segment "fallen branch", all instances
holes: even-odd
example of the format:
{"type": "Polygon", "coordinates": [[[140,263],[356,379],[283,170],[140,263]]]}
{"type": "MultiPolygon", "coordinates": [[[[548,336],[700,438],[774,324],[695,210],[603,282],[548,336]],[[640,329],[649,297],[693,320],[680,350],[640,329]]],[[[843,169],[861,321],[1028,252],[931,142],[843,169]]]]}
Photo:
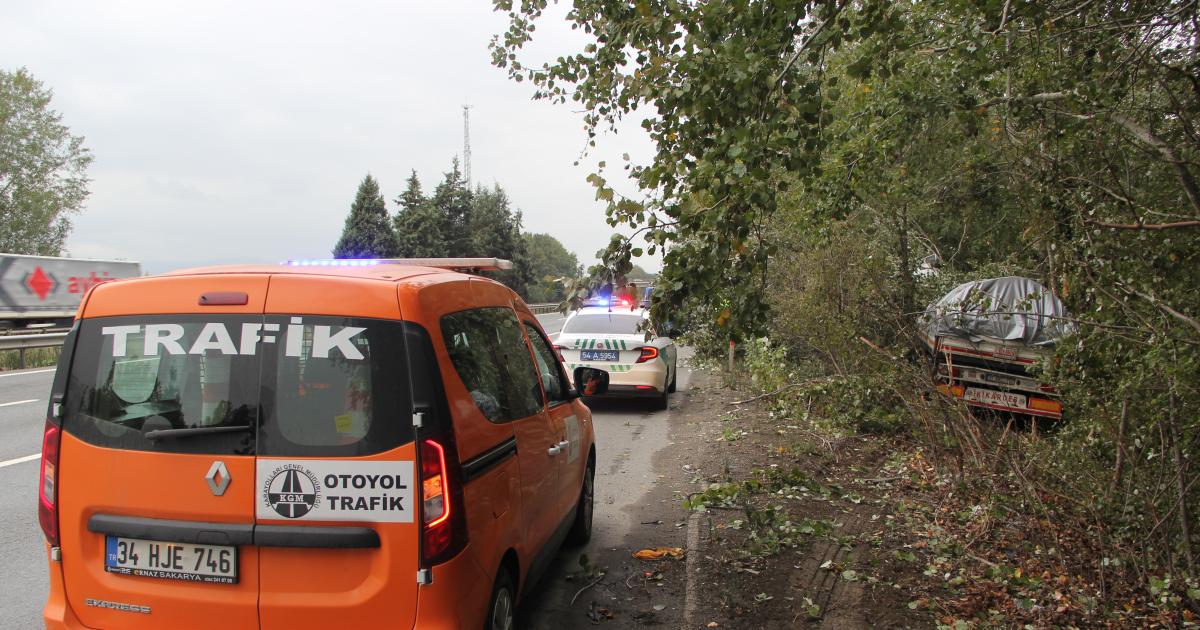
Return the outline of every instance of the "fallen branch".
{"type": "Polygon", "coordinates": [[[899,480],[904,478],[904,476],[890,476],[892,477],[887,477],[867,479],[863,479],[862,482],[867,483],[884,483],[899,480]]]}
{"type": "Polygon", "coordinates": [[[1136,290],[1126,289],[1129,292],[1142,298],[1147,300],[1156,307],[1165,313],[1190,326],[1200,335],[1200,322],[1194,318],[1180,312],[1160,300],[1154,296],[1136,290]]]}
{"type": "Polygon", "coordinates": [[[1002,97],[993,98],[978,105],[985,108],[1004,103],[1030,103],[1035,104],[1058,101],[1066,99],[1073,95],[1073,92],[1066,91],[1064,92],[1057,92],[1043,93],[1026,96],[1002,97]]]}
{"type": "Polygon", "coordinates": [[[786,385],[774,391],[747,399],[738,401],[733,401],[726,404],[730,405],[739,405],[774,396],[788,390],[798,387],[824,381],[828,381],[832,377],[820,377],[786,385]]]}
{"type": "Polygon", "coordinates": [[[859,336],[858,339],[871,348],[882,354],[890,359],[897,359],[885,350],[876,344],[862,336],[859,336]]]}
{"type": "Polygon", "coordinates": [[[569,606],[573,606],[575,602],[579,595],[583,593],[584,591],[598,583],[604,578],[604,574],[601,574],[595,579],[577,591],[571,600],[569,606]]]}
{"type": "Polygon", "coordinates": [[[1164,230],[1180,228],[1200,227],[1200,220],[1192,220],[1169,223],[1151,224],[1140,223],[1128,224],[1118,224],[1088,219],[1084,222],[1088,224],[1111,229],[1130,230],[1164,230]]]}

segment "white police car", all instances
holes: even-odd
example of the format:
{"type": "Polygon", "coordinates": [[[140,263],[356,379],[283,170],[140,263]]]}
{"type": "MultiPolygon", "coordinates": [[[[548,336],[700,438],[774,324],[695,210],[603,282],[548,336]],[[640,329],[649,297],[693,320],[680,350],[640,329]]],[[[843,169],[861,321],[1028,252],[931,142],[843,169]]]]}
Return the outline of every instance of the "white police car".
{"type": "MultiPolygon", "coordinates": [[[[675,391],[677,379],[677,350],[673,340],[657,334],[649,319],[648,311],[618,302],[615,306],[588,306],[572,313],[565,322],[562,331],[554,342],[570,373],[575,374],[578,368],[591,368],[608,373],[608,388],[605,396],[654,397],[657,408],[667,409],[669,394],[675,391]]],[[[576,383],[583,395],[589,395],[587,383],[576,383]]]]}

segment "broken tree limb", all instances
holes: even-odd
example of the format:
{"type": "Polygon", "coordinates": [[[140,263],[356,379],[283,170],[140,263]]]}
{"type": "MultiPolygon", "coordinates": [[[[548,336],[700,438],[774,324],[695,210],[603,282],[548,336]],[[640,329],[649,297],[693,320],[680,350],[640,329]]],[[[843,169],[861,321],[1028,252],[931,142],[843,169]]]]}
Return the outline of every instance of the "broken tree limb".
{"type": "Polygon", "coordinates": [[[1152,224],[1139,223],[1129,224],[1123,224],[1111,223],[1088,219],[1084,223],[1105,228],[1127,230],[1164,230],[1180,228],[1200,227],[1200,220],[1191,220],[1168,223],[1152,224]]]}
{"type": "Polygon", "coordinates": [[[596,578],[592,581],[577,591],[571,600],[569,606],[573,606],[576,600],[579,596],[581,594],[589,588],[600,582],[603,579],[604,575],[603,573],[596,578]]]}
{"type": "Polygon", "coordinates": [[[763,394],[739,401],[730,401],[727,405],[739,405],[774,396],[791,389],[824,381],[829,381],[832,377],[820,377],[786,385],[771,392],[763,394]]]}
{"type": "Polygon", "coordinates": [[[1109,115],[1112,120],[1122,126],[1139,141],[1155,150],[1164,161],[1172,165],[1188,199],[1195,210],[1200,213],[1200,191],[1186,164],[1178,158],[1172,148],[1163,140],[1141,125],[1124,115],[1114,113],[1109,115]]]}

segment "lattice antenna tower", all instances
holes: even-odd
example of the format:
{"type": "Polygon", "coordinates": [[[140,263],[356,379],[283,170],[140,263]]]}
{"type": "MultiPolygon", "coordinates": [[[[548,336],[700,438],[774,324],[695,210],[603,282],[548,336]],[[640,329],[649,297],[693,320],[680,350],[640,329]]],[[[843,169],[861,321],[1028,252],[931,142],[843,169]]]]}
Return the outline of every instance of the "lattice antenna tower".
{"type": "Polygon", "coordinates": [[[463,131],[464,140],[463,155],[463,175],[467,191],[471,190],[471,153],[469,129],[469,110],[472,106],[464,104],[462,107],[464,124],[463,131]]]}

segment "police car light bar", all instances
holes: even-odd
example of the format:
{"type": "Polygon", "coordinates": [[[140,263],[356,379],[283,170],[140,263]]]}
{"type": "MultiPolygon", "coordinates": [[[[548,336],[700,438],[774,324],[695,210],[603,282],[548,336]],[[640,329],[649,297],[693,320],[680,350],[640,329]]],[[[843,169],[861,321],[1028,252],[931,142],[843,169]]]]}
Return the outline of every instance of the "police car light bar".
{"type": "Polygon", "coordinates": [[[288,260],[281,263],[290,266],[343,267],[376,266],[382,264],[389,264],[432,267],[454,270],[507,270],[512,269],[513,265],[511,261],[497,258],[408,258],[404,259],[322,259],[304,260],[298,259],[288,260]]]}

